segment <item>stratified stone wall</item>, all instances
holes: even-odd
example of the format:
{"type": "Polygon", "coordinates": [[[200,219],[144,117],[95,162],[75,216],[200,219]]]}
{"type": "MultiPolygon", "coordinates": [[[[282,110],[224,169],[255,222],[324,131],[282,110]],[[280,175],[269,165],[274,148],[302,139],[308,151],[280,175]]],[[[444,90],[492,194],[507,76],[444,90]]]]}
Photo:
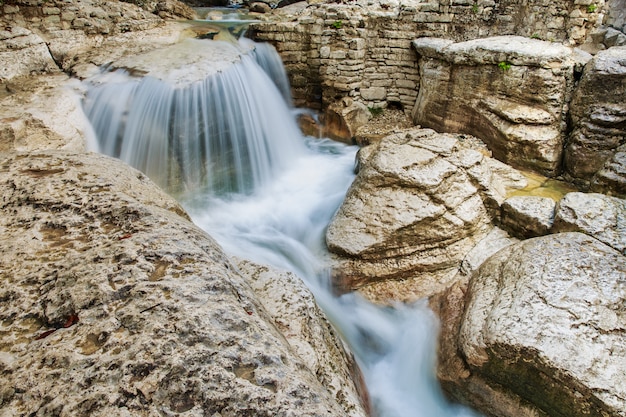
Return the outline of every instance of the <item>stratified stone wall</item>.
{"type": "Polygon", "coordinates": [[[288,12],[282,11],[269,21],[253,25],[250,32],[253,39],[273,43],[281,55],[291,78],[293,93],[296,105],[314,108],[324,108],[341,97],[349,96],[371,107],[384,107],[395,104],[410,114],[415,102],[419,80],[416,55],[411,47],[411,40],[420,37],[436,37],[459,41],[499,35],[518,35],[573,45],[578,45],[584,42],[590,31],[601,23],[605,4],[604,0],[537,0],[530,3],[520,0],[405,0],[400,3],[380,1],[374,4],[357,1],[349,4],[310,4],[305,7],[288,12]]]}

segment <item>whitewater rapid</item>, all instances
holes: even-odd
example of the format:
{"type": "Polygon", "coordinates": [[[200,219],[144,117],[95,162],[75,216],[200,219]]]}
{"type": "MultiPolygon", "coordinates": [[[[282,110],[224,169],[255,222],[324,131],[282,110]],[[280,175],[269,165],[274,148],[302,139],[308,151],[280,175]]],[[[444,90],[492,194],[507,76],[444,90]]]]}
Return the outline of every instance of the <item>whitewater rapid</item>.
{"type": "MultiPolygon", "coordinates": [[[[245,55],[233,68],[181,89],[178,84],[151,77],[137,79],[122,71],[91,80],[84,108],[96,132],[101,152],[120,158],[140,169],[178,198],[196,223],[216,239],[228,254],[294,272],[306,282],[320,306],[351,348],[362,370],[376,417],[458,417],[474,415],[470,410],[446,402],[434,375],[437,331],[437,320],[424,302],[392,307],[376,307],[353,293],[335,297],[329,287],[329,273],[326,261],[325,230],[342,201],[354,177],[354,164],[357,148],[328,140],[302,136],[296,124],[296,110],[290,107],[286,77],[278,56],[271,46],[257,46],[254,53],[245,55]]],[[[250,41],[244,41],[243,48],[250,49],[250,41]]]]}

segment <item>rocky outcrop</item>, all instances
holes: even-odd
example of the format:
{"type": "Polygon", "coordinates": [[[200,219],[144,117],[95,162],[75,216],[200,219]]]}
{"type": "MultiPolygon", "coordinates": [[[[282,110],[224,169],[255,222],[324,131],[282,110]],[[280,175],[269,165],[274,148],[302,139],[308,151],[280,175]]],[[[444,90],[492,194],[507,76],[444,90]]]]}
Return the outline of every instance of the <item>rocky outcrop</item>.
{"type": "Polygon", "coordinates": [[[434,294],[449,286],[467,252],[490,231],[492,218],[490,207],[497,206],[505,198],[496,184],[503,185],[508,180],[489,164],[491,159],[483,155],[484,147],[474,138],[461,135],[438,134],[432,130],[414,128],[391,135],[372,145],[362,148],[359,153],[359,172],[344,201],[328,228],[326,238],[329,250],[337,255],[336,284],[342,288],[358,288],[369,297],[380,300],[393,297],[391,293],[405,301],[434,294]]]}
{"type": "Polygon", "coordinates": [[[349,359],[318,310],[306,308],[306,316],[301,317],[306,302],[282,304],[282,312],[312,325],[311,329],[290,326],[286,335],[276,310],[281,296],[298,294],[311,303],[311,295],[294,279],[272,282],[280,276],[267,272],[255,281],[256,293],[215,242],[191,222],[178,204],[155,186],[144,175],[112,159],[94,154],[51,151],[31,153],[5,153],[0,162],[0,185],[2,197],[0,222],[1,320],[0,395],[3,413],[10,415],[124,415],[145,416],[166,413],[275,416],[288,414],[314,416],[363,416],[353,384],[344,378],[350,374],[349,359]],[[281,295],[263,289],[280,286],[281,295]],[[263,291],[267,309],[259,299],[263,291]],[[339,370],[329,377],[328,369],[339,370]],[[302,340],[292,346],[288,340],[302,340]],[[325,352],[314,350],[323,345],[325,352]]]}
{"type": "Polygon", "coordinates": [[[547,197],[531,196],[515,196],[505,200],[501,207],[501,226],[515,236],[523,239],[545,235],[549,234],[554,221],[555,214],[556,202],[552,199],[547,197]]]}
{"type": "Polygon", "coordinates": [[[593,30],[601,24],[604,2],[590,3],[586,1],[562,0],[539,0],[531,3],[513,0],[495,2],[431,0],[427,2],[414,0],[392,1],[357,0],[344,4],[340,2],[302,2],[286,8],[275,9],[265,22],[252,25],[250,32],[252,38],[273,43],[281,55],[291,79],[295,103],[299,106],[323,110],[330,104],[347,95],[369,107],[401,106],[410,114],[414,106],[420,77],[416,64],[417,60],[410,42],[418,37],[438,37],[459,42],[479,38],[512,34],[572,45],[581,45],[593,30]]]}
{"type": "MultiPolygon", "coordinates": [[[[161,29],[166,23],[164,19],[179,18],[194,18],[195,12],[182,3],[174,0],[146,2],[141,2],[146,10],[128,2],[117,1],[83,0],[73,2],[33,0],[34,1],[14,1],[9,4],[0,5],[0,23],[4,29],[0,33],[0,40],[6,40],[0,48],[0,54],[3,64],[0,69],[0,81],[20,76],[62,69],[69,72],[73,66],[88,62],[100,65],[108,62],[89,59],[98,50],[99,56],[119,57],[125,54],[132,54],[138,50],[158,47],[173,30],[161,29]],[[114,46],[106,46],[112,43],[118,43],[114,46]]],[[[168,41],[172,43],[178,40],[178,36],[168,41]]],[[[179,28],[178,35],[183,30],[179,28]]]]}
{"type": "Polygon", "coordinates": [[[622,196],[626,196],[626,127],[626,45],[599,52],[586,66],[580,83],[576,90],[572,100],[570,112],[573,128],[564,157],[565,173],[568,179],[589,190],[622,196]]]}
{"type": "Polygon", "coordinates": [[[361,103],[355,102],[348,97],[344,98],[335,103],[331,104],[326,110],[324,115],[323,132],[323,136],[336,140],[351,144],[355,141],[355,136],[358,128],[364,126],[372,116],[366,106],[361,103]]]}
{"type": "Polygon", "coordinates": [[[626,200],[595,193],[590,194],[575,192],[566,195],[559,201],[552,231],[556,233],[561,232],[580,232],[592,236],[623,254],[626,254],[626,200]]]}
{"type": "MultiPolygon", "coordinates": [[[[626,348],[623,342],[626,332],[624,319],[626,302],[626,260],[622,254],[593,238],[579,233],[562,233],[527,240],[503,249],[487,260],[471,278],[466,297],[467,302],[460,326],[459,347],[462,357],[442,372],[448,392],[497,416],[584,416],[591,415],[624,416],[626,408],[626,384],[621,376],[626,372],[626,348]]],[[[448,314],[463,304],[463,288],[448,292],[448,299],[457,302],[448,304],[448,314]]],[[[453,333],[458,328],[448,322],[448,327],[453,333]]],[[[442,352],[454,353],[457,349],[449,347],[442,352]]],[[[454,344],[454,336],[446,341],[454,344]]],[[[443,360],[452,363],[450,357],[443,360]]]]}
{"type": "Polygon", "coordinates": [[[568,104],[574,85],[574,72],[576,57],[572,49],[553,43],[513,36],[504,36],[457,43],[440,39],[424,38],[414,41],[414,46],[419,56],[420,76],[420,86],[418,99],[413,111],[414,123],[440,131],[466,133],[479,137],[487,144],[495,158],[515,167],[530,169],[549,176],[555,176],[560,172],[565,136],[568,104]]]}

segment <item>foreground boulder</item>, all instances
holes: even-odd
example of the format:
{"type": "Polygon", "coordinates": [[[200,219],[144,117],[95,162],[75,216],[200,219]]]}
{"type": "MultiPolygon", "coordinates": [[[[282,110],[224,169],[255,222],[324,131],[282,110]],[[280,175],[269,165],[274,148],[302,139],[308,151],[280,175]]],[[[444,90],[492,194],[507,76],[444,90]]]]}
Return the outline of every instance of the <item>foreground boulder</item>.
{"type": "Polygon", "coordinates": [[[342,289],[358,289],[370,298],[379,300],[392,299],[407,301],[434,294],[450,285],[466,255],[492,228],[491,222],[504,198],[505,173],[512,173],[496,161],[484,155],[484,146],[474,138],[461,135],[439,134],[429,129],[414,128],[390,135],[375,144],[362,148],[359,153],[359,172],[344,201],[328,228],[326,238],[329,250],[335,254],[335,284],[342,289]]]}
{"type": "Polygon", "coordinates": [[[439,374],[446,388],[453,396],[498,416],[524,416],[539,415],[562,416],[626,416],[626,402],[626,346],[624,342],[626,334],[626,258],[617,251],[593,238],[579,233],[561,233],[527,240],[504,248],[488,259],[472,276],[467,290],[461,284],[448,292],[444,308],[444,327],[449,332],[440,350],[443,354],[439,374]],[[448,320],[456,316],[458,325],[448,320]]]}
{"type": "Polygon", "coordinates": [[[421,77],[417,103],[413,110],[414,123],[443,132],[454,132],[471,134],[485,141],[495,158],[515,167],[533,170],[547,176],[559,175],[565,137],[568,105],[574,85],[574,73],[578,58],[572,49],[559,44],[515,36],[501,36],[457,43],[447,40],[432,38],[422,38],[415,40],[413,44],[418,54],[421,77]]]}
{"type": "MultiPolygon", "coordinates": [[[[125,415],[142,416],[181,413],[188,415],[251,415],[260,416],[293,415],[322,416],[363,415],[353,383],[344,377],[350,374],[349,359],[318,312],[307,312],[332,355],[325,354],[326,365],[340,370],[330,385],[327,376],[318,379],[309,359],[301,358],[301,348],[294,349],[279,330],[251,287],[213,240],[190,222],[182,208],[150,182],[144,175],[112,159],[98,155],[49,151],[36,153],[7,153],[0,160],[0,186],[2,197],[0,224],[0,279],[0,320],[2,327],[0,342],[0,403],[6,415],[125,415]]],[[[282,281],[281,286],[290,287],[290,281],[282,281]]]]}

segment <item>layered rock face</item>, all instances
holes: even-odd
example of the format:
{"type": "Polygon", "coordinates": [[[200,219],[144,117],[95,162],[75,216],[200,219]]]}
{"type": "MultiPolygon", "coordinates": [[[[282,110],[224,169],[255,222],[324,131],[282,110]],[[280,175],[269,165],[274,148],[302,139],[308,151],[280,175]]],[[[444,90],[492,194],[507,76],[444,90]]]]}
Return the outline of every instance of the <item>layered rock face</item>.
{"type": "Polygon", "coordinates": [[[279,415],[365,415],[350,377],[351,361],[320,312],[313,306],[311,294],[296,279],[283,279],[273,284],[280,274],[266,271],[261,279],[251,266],[246,267],[253,279],[236,269],[214,241],[190,222],[181,207],[140,173],[110,158],[91,154],[51,151],[34,153],[9,153],[2,156],[0,175],[2,199],[0,268],[3,282],[0,292],[2,332],[0,367],[2,411],[11,415],[152,415],[167,413],[274,416],[279,415]],[[289,334],[279,332],[275,323],[299,318],[310,327],[289,327],[289,334]],[[280,294],[266,289],[280,285],[280,294]],[[286,296],[302,300],[283,303],[286,296]]]}
{"type": "Polygon", "coordinates": [[[426,38],[418,39],[413,43],[418,54],[421,79],[419,94],[413,113],[413,122],[439,131],[468,133],[482,139],[493,153],[494,157],[510,165],[534,170],[548,176],[559,174],[565,137],[567,107],[574,85],[574,70],[576,58],[572,50],[561,45],[521,37],[505,36],[455,43],[439,39],[426,38]]]}
{"type": "Polygon", "coordinates": [[[253,25],[250,31],[252,38],[273,43],[281,55],[290,75],[296,105],[312,108],[324,108],[338,99],[348,95],[370,107],[384,107],[389,103],[401,105],[410,113],[415,103],[419,76],[411,41],[419,37],[438,37],[459,41],[502,35],[513,34],[576,45],[583,43],[591,31],[600,24],[604,2],[593,3],[595,7],[589,7],[587,2],[570,0],[521,2],[515,0],[497,1],[460,1],[436,0],[428,1],[407,0],[400,2],[376,1],[356,1],[349,4],[299,3],[301,5],[276,10],[267,22],[253,25]]]}
{"type": "Polygon", "coordinates": [[[626,300],[626,258],[617,251],[593,238],[578,233],[562,233],[524,241],[502,250],[487,260],[473,276],[467,294],[468,301],[460,331],[460,347],[463,357],[469,366],[470,374],[466,374],[465,383],[470,386],[467,400],[477,404],[497,386],[507,387],[501,396],[513,394],[522,400],[517,411],[504,409],[516,400],[497,400],[492,406],[492,415],[525,415],[580,416],[595,415],[626,416],[626,385],[622,377],[626,372],[626,326],[624,319],[626,300]],[[491,389],[479,388],[476,379],[482,379],[491,389]]]}
{"type": "Polygon", "coordinates": [[[608,193],[623,197],[626,196],[626,45],[599,52],[586,66],[580,83],[576,90],[571,104],[570,115],[573,127],[565,153],[564,164],[567,177],[584,188],[594,191],[608,193]]]}
{"type": "Polygon", "coordinates": [[[456,135],[440,134],[428,129],[409,129],[385,138],[378,143],[361,149],[359,155],[359,172],[344,201],[328,228],[326,238],[329,250],[338,255],[336,267],[336,284],[343,288],[358,288],[372,298],[382,300],[389,297],[409,300],[431,295],[441,291],[450,285],[465,256],[491,229],[492,211],[503,199],[504,190],[493,184],[494,176],[501,187],[506,181],[503,174],[506,169],[481,153],[485,151],[474,138],[456,135]]]}

